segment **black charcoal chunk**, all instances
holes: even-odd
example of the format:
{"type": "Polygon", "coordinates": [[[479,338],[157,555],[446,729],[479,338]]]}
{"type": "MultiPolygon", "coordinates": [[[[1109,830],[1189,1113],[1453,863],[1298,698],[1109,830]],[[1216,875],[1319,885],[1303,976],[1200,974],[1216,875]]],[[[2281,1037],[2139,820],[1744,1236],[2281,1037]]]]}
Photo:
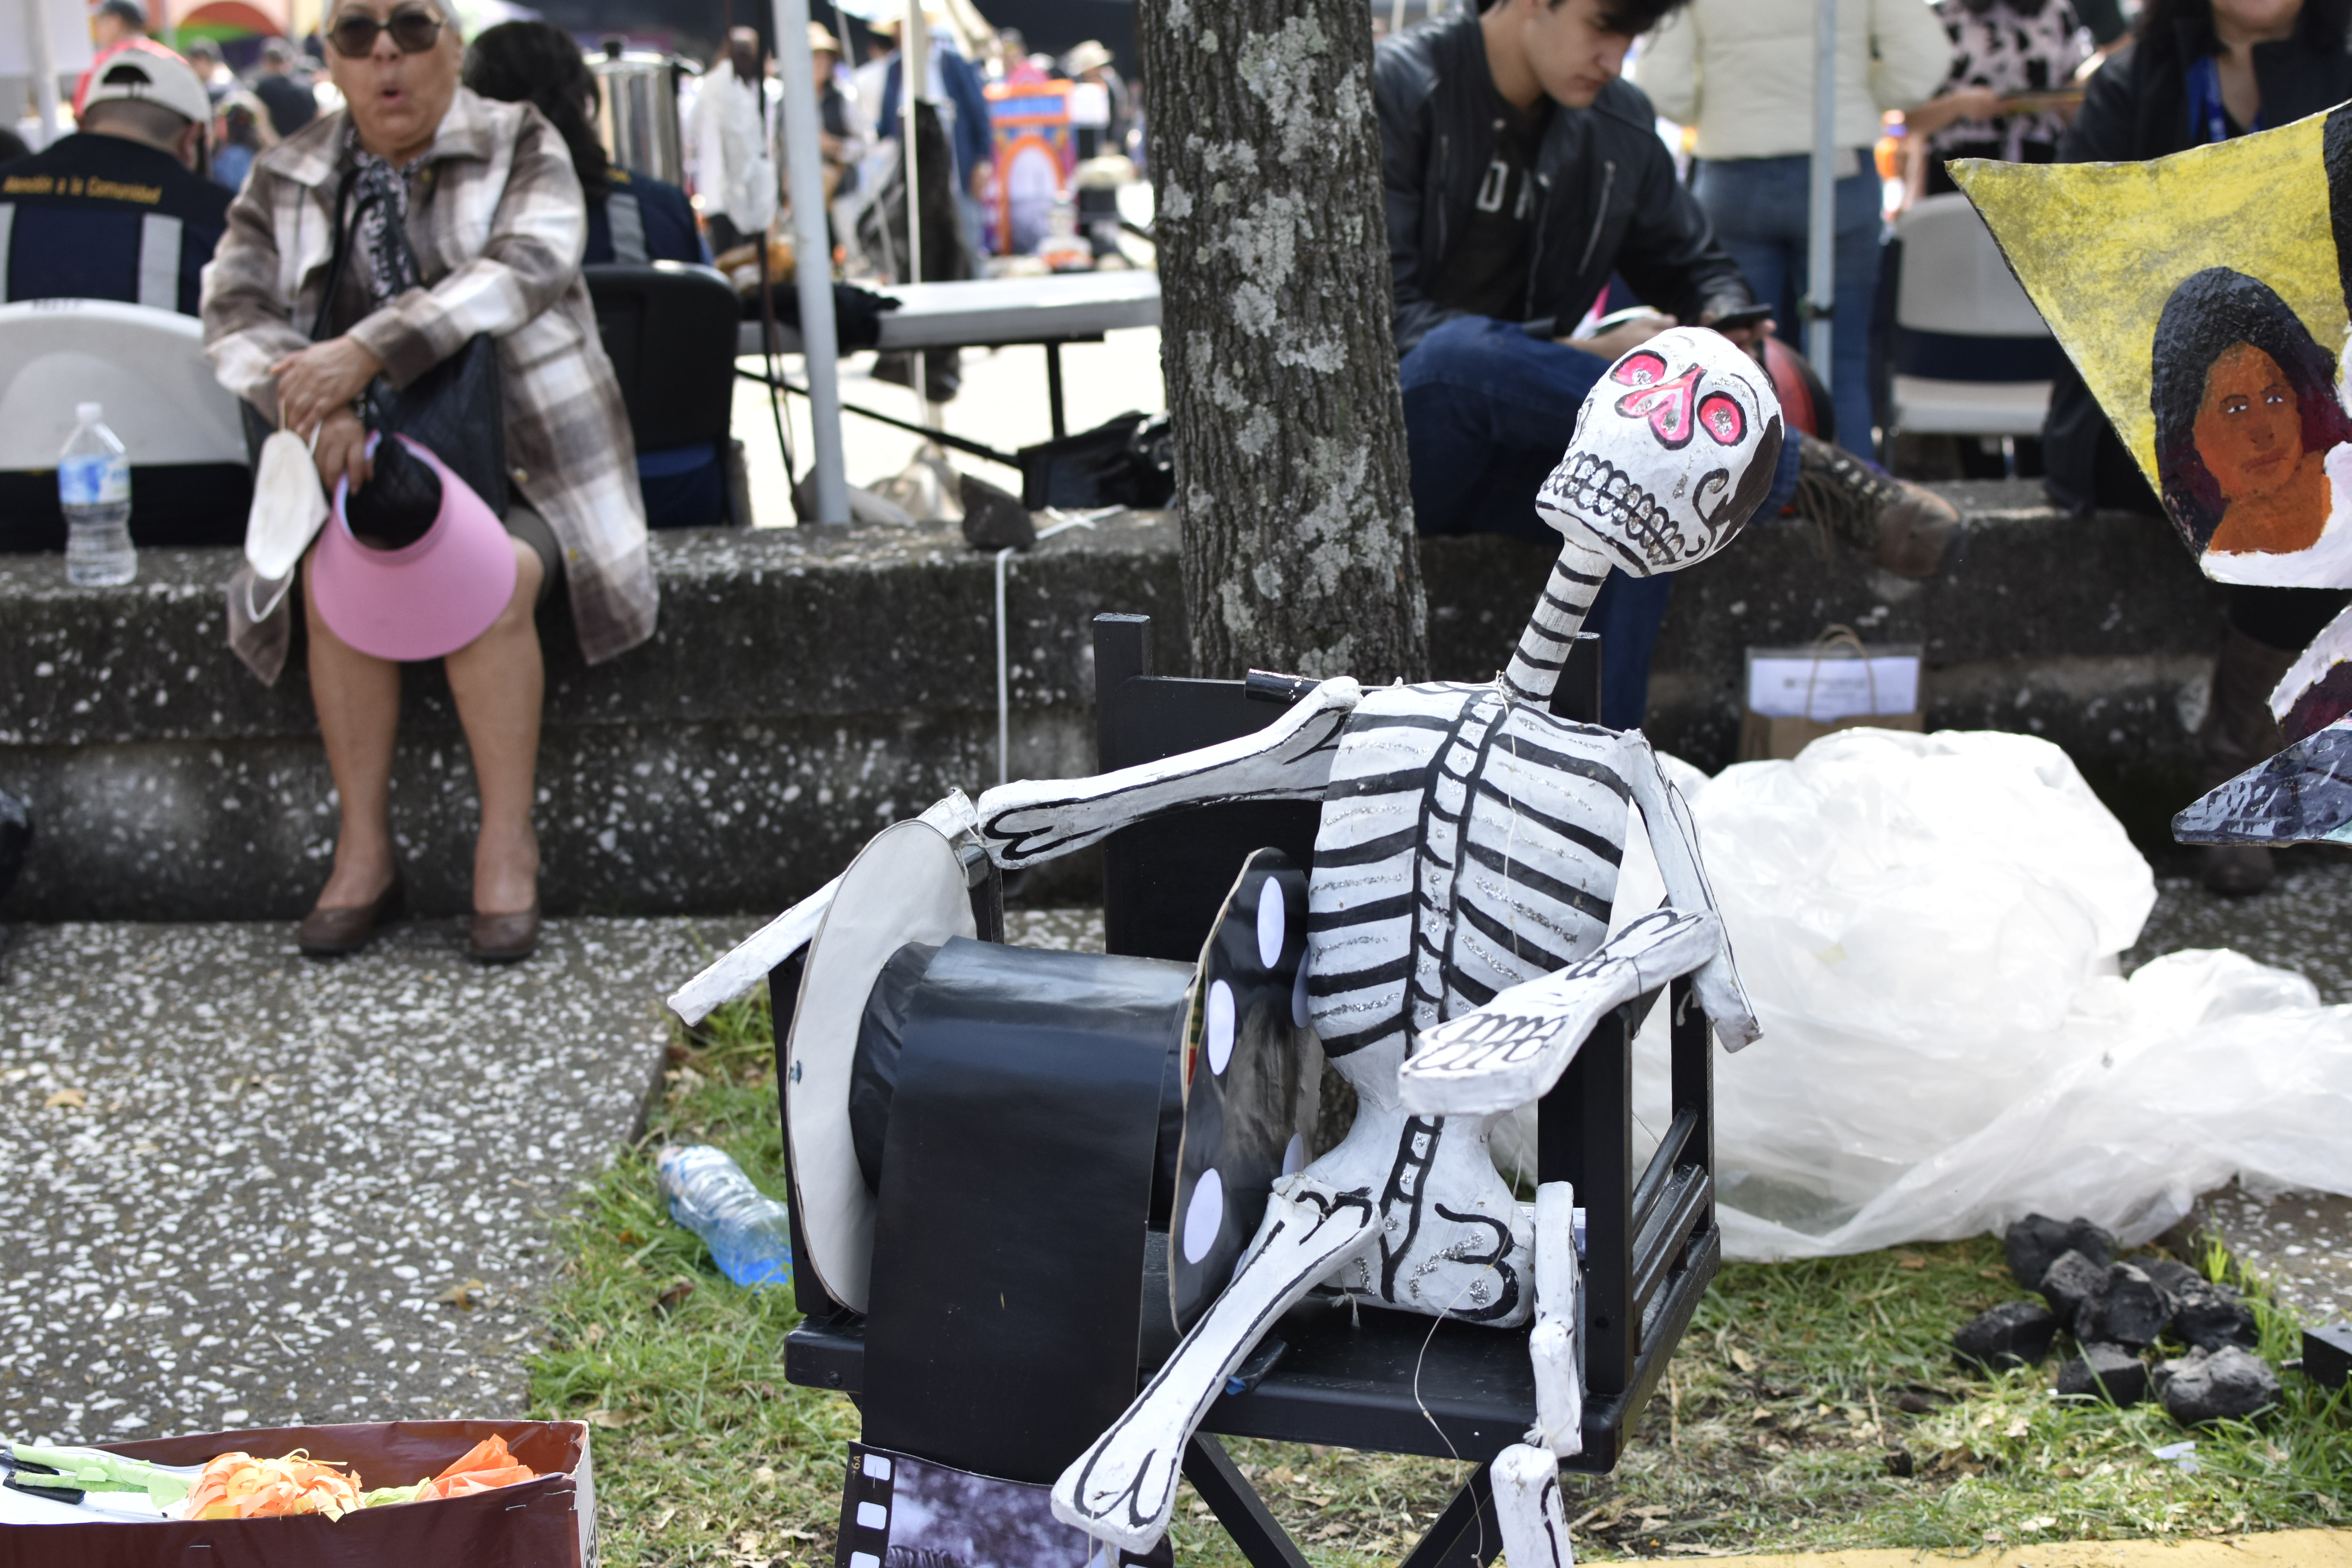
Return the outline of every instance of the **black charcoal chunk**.
{"type": "Polygon", "coordinates": [[[2078,1342],[2116,1343],[2139,1349],[2155,1343],[2171,1319],[2171,1305],[2144,1270],[2131,1264],[2116,1263],[2109,1267],[2103,1288],[2081,1302],[2073,1325],[2078,1342]]]}
{"type": "Polygon", "coordinates": [[[2078,1217],[2068,1222],[2067,1241],[2070,1249],[2079,1252],[2099,1268],[2105,1268],[2116,1259],[2116,1239],[2112,1234],[2088,1220],[2078,1217]]]}
{"type": "Polygon", "coordinates": [[[2084,1303],[2104,1290],[2107,1281],[2105,1263],[2095,1263],[2078,1250],[2069,1248],[2052,1262],[2038,1288],[2055,1314],[2063,1321],[2073,1322],[2084,1303]]]}
{"type": "Polygon", "coordinates": [[[2011,1226],[2004,1236],[2004,1247],[2009,1268],[2020,1285],[2029,1289],[2038,1289],[2053,1259],[2072,1247],[2066,1223],[2040,1214],[2030,1214],[2011,1226]]]}
{"type": "Polygon", "coordinates": [[[2137,1264],[2157,1286],[2169,1297],[2175,1297],[2184,1290],[2205,1283],[2204,1276],[2192,1267],[2173,1258],[2158,1258],[2138,1259],[2137,1264]]]}
{"type": "Polygon", "coordinates": [[[2056,1392],[2063,1395],[2087,1395],[2104,1398],[2118,1405],[2134,1405],[2147,1397],[2148,1370],[2138,1355],[2122,1345],[2094,1342],[2084,1344],[2082,1355],[2063,1364],[2057,1378],[2056,1392]]]}
{"type": "Polygon", "coordinates": [[[1962,1363],[1989,1371],[2038,1363],[2046,1357],[2058,1328],[2057,1319],[2037,1302],[2013,1301],[1992,1308],[1969,1321],[1955,1335],[1955,1352],[1962,1363]]]}
{"type": "Polygon", "coordinates": [[[2226,1345],[2217,1351],[2194,1350],[2183,1358],[2164,1362],[2155,1370],[2158,1394],[2168,1413],[2184,1425],[2248,1416],[2275,1403],[2281,1390],[2277,1374],[2265,1362],[2239,1346],[2226,1345]]]}
{"type": "Polygon", "coordinates": [[[2249,1351],[2259,1347],[2259,1330],[2253,1311],[2234,1288],[2198,1279],[2173,1293],[2170,1334],[2196,1349],[2214,1352],[2231,1344],[2249,1351]]]}

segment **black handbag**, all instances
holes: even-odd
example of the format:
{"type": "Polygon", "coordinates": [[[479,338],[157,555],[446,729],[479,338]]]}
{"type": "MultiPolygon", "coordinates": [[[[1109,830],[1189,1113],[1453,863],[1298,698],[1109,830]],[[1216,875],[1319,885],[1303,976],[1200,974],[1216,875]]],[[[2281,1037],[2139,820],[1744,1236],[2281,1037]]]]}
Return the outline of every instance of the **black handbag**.
{"type": "MultiPolygon", "coordinates": [[[[378,375],[362,395],[362,421],[371,429],[402,434],[429,448],[502,519],[510,506],[497,346],[488,334],[477,334],[452,354],[400,389],[378,375]]],[[[336,239],[311,336],[314,342],[324,335],[348,265],[352,234],[368,204],[345,214],[355,174],[347,174],[337,191],[336,239]]],[[[249,404],[241,404],[249,449],[256,455],[273,427],[249,404]]]]}
{"type": "Polygon", "coordinates": [[[1131,412],[1088,429],[1022,449],[1016,455],[1024,480],[1022,503],[1033,510],[1052,507],[1083,510],[1111,506],[1150,509],[1167,507],[1173,496],[1171,426],[1166,415],[1151,418],[1131,412]]]}

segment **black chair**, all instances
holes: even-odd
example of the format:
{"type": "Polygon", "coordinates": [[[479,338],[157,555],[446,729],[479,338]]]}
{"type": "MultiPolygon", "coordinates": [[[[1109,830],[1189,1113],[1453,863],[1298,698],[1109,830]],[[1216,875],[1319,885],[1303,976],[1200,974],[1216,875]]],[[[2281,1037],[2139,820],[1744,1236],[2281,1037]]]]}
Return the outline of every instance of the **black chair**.
{"type": "MultiPolygon", "coordinates": [[[[1269,1329],[1252,1366],[1276,1338],[1284,1352],[1247,1392],[1218,1398],[1188,1447],[1183,1472],[1255,1568],[1306,1568],[1306,1560],[1226,1453],[1219,1436],[1241,1436],[1479,1461],[1478,1468],[1406,1558],[1402,1568],[1484,1568],[1500,1551],[1488,1464],[1537,1418],[1528,1333],[1311,1299],[1269,1329]]],[[[1633,1166],[1632,1040],[1659,992],[1620,1008],[1597,1027],[1538,1110],[1538,1179],[1571,1181],[1585,1214],[1584,1451],[1564,1468],[1599,1474],[1613,1469],[1722,1256],[1713,1204],[1710,1026],[1685,978],[1672,985],[1672,1120],[1660,1147],[1637,1177],[1633,1166]]],[[[1246,854],[1270,845],[1309,865],[1318,810],[1312,802],[1202,806],[1122,830],[1104,842],[1107,945],[1113,953],[1193,959],[1246,854]]],[[[1099,766],[1106,772],[1250,733],[1280,717],[1293,682],[1256,676],[1247,682],[1171,679],[1153,674],[1149,617],[1105,615],[1095,619],[1099,766]]],[[[861,1385],[864,1324],[796,1274],[804,1321],[787,1342],[788,1381],[856,1394],[861,1385]]],[[[1585,719],[1599,711],[1599,642],[1588,635],[1572,656],[1553,710],[1585,719]]],[[[773,976],[774,995],[794,994],[797,960],[773,976]]]]}
{"type": "Polygon", "coordinates": [[[639,458],[659,470],[662,455],[705,446],[717,447],[713,466],[679,474],[648,474],[643,480],[650,526],[658,528],[750,522],[738,486],[731,484],[731,426],[740,300],[723,277],[707,267],[663,261],[639,265],[595,265],[583,268],[601,337],[619,384],[639,458]]]}

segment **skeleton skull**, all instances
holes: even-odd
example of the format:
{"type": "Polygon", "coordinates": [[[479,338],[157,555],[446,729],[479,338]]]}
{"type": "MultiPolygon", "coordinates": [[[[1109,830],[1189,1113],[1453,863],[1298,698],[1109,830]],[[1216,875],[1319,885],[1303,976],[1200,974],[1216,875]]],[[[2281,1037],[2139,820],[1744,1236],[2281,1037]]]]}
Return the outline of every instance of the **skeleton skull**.
{"type": "Polygon", "coordinates": [[[1709,329],[1675,328],[1656,335],[1621,357],[1604,373],[1580,409],[1572,442],[1538,496],[1538,512],[1570,541],[1597,546],[1621,569],[1636,576],[1677,570],[1705,559],[1727,544],[1771,488],[1784,435],[1778,401],[1763,371],[1742,349],[1709,329]]]}

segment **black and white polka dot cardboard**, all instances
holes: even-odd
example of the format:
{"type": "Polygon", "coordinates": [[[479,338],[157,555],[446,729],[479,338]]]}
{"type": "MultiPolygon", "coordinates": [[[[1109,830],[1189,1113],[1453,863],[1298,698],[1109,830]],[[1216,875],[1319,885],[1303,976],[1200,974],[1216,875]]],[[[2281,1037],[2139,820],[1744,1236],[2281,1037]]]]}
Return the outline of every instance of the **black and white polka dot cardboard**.
{"type": "Polygon", "coordinates": [[[1184,1121],[1170,1239],[1171,1300],[1179,1329],[1190,1328],[1229,1281],[1261,1222],[1273,1181],[1305,1166],[1321,1069],[1305,1007],[1307,877],[1279,850],[1261,849],[1250,857],[1220,912],[1195,971],[1186,1025],[1184,1054],[1184,1121]]]}

